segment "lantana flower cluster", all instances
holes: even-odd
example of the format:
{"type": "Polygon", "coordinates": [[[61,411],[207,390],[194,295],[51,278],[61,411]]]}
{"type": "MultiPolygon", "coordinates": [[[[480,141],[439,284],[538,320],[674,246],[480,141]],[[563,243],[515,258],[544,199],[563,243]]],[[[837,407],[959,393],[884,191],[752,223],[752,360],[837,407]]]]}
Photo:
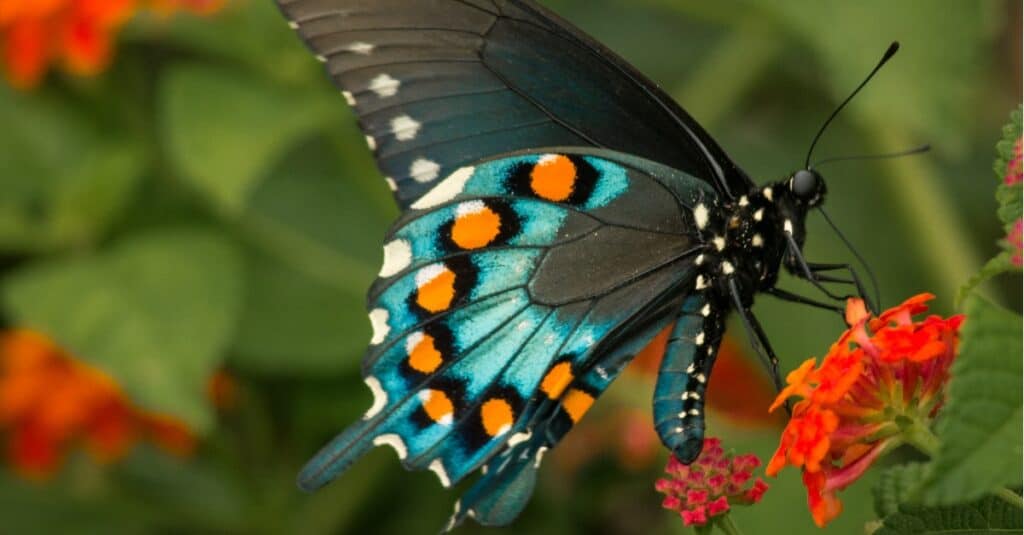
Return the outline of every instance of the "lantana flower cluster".
{"type": "Polygon", "coordinates": [[[114,38],[124,24],[140,10],[147,9],[163,14],[184,10],[199,14],[209,14],[219,9],[224,0],[0,0],[0,50],[7,77],[11,84],[19,88],[29,88],[38,84],[51,65],[57,64],[70,73],[81,76],[95,75],[106,68],[112,58],[114,38]]]}
{"type": "Polygon", "coordinates": [[[725,514],[735,505],[749,505],[759,502],[769,486],[760,478],[753,479],[753,471],[762,464],[754,454],[734,455],[724,451],[718,438],[706,438],[702,452],[692,464],[686,465],[671,456],[664,472],[670,477],[656,480],[655,487],[658,492],[665,494],[662,507],[678,512],[685,526],[704,526],[715,518],[725,514]]]}
{"type": "MultiPolygon", "coordinates": [[[[27,478],[40,480],[51,476],[60,466],[64,457],[73,447],[81,445],[95,461],[105,464],[121,459],[140,441],[150,441],[170,453],[180,456],[191,454],[196,444],[196,436],[185,423],[175,418],[142,410],[132,405],[112,378],[66,353],[41,334],[25,330],[16,330],[0,334],[0,434],[6,438],[7,460],[14,470],[27,478]]],[[[225,378],[211,382],[211,392],[219,396],[228,396],[232,390],[225,378]]]]}
{"type": "Polygon", "coordinates": [[[945,319],[934,315],[916,322],[913,316],[925,313],[931,294],[920,294],[872,319],[861,300],[849,299],[845,316],[849,326],[816,369],[814,358],[805,362],[787,377],[788,386],[780,393],[771,409],[777,409],[793,396],[798,398],[777,450],[766,469],[767,475],[774,475],[787,465],[802,469],[810,509],[815,523],[822,527],[841,513],[842,505],[836,493],[856,480],[883,454],[904,443],[919,445],[931,437],[928,427],[944,401],[944,390],[956,352],[959,329],[965,317],[960,315],[945,319]]]}

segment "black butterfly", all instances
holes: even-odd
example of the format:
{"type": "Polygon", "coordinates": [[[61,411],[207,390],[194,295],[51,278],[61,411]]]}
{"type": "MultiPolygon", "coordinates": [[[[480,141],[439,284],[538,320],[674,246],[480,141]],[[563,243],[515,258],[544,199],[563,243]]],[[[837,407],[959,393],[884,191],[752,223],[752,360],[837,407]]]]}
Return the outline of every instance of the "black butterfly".
{"type": "MultiPolygon", "coordinates": [[[[432,469],[446,488],[478,470],[482,475],[457,505],[450,527],[470,516],[487,525],[509,524],[527,503],[543,453],[559,441],[639,349],[664,327],[675,324],[655,386],[654,417],[662,442],[684,463],[695,459],[703,445],[705,393],[729,311],[736,310],[778,387],[777,359],[750,308],[757,292],[837,311],[835,303],[815,301],[775,287],[781,265],[837,300],[822,282],[861,284],[848,264],[811,264],[802,257],[806,215],[825,200],[825,182],[809,165],[780,182],[757,187],[704,130],[662,90],[612,52],[548,10],[528,0],[277,0],[286,18],[318,58],[357,114],[369,145],[403,213],[385,240],[384,265],[367,298],[374,331],[362,372],[376,399],[366,414],[314,457],[299,476],[300,487],[313,490],[329,482],[375,444],[392,445],[407,469],[432,469]],[[834,270],[848,271],[850,280],[824,274],[834,270]]],[[[878,67],[896,51],[894,43],[878,67]]]]}

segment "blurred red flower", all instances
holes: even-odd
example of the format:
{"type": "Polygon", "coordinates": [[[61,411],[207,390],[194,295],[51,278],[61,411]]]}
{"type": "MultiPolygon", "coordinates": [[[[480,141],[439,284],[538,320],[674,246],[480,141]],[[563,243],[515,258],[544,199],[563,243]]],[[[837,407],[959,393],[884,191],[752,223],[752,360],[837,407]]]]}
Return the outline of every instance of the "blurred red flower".
{"type": "Polygon", "coordinates": [[[727,513],[733,505],[749,505],[759,502],[769,486],[759,478],[753,479],[753,470],[762,464],[754,454],[736,455],[725,453],[718,438],[706,438],[700,455],[692,464],[686,465],[671,456],[665,469],[668,478],[658,479],[654,488],[665,496],[662,503],[663,508],[678,512],[685,526],[702,526],[727,513]]]}
{"type": "Polygon", "coordinates": [[[796,405],[781,438],[779,447],[766,468],[767,475],[774,475],[787,465],[803,469],[803,480],[808,493],[808,504],[816,524],[822,528],[842,511],[842,505],[836,493],[854,482],[883,454],[904,443],[917,444],[931,438],[928,428],[942,404],[950,367],[955,357],[959,328],[965,318],[961,315],[945,319],[933,315],[916,322],[912,317],[927,311],[926,302],[934,297],[929,294],[920,294],[874,318],[870,317],[861,299],[848,300],[846,315],[850,327],[831,348],[819,367],[815,369],[815,359],[808,360],[787,376],[788,386],[777,396],[772,411],[791,397],[803,398],[796,405]]]}
{"type": "Polygon", "coordinates": [[[113,54],[113,39],[123,24],[141,9],[148,8],[164,14],[179,10],[186,10],[200,14],[211,13],[219,8],[225,0],[0,0],[0,45],[2,60],[8,79],[13,86],[24,89],[36,86],[52,64],[59,64],[70,73],[83,76],[95,75],[107,67],[113,54]]]}
{"type": "MultiPolygon", "coordinates": [[[[31,479],[45,479],[59,468],[66,452],[79,443],[99,463],[108,463],[121,459],[141,440],[148,440],[172,454],[186,456],[194,451],[196,444],[195,434],[181,421],[169,416],[144,411],[132,405],[115,382],[107,375],[66,353],[41,334],[26,329],[0,333],[0,431],[7,436],[7,459],[15,471],[31,479]]],[[[210,385],[228,380],[215,378],[210,385]]],[[[210,388],[223,390],[223,385],[210,388]]]]}

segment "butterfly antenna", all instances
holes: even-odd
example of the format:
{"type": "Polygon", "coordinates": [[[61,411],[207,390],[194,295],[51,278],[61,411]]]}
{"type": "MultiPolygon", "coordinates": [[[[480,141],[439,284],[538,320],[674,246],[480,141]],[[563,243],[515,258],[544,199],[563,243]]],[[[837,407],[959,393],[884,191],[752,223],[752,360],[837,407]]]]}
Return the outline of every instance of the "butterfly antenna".
{"type": "Polygon", "coordinates": [[[864,258],[856,249],[840,230],[827,213],[822,206],[818,206],[818,209],[828,224],[861,264],[865,269],[871,283],[874,296],[874,300],[875,306],[881,306],[881,299],[880,292],[876,277],[868,264],[864,258]]]}
{"type": "Polygon", "coordinates": [[[805,160],[805,168],[808,168],[815,147],[818,142],[829,125],[844,108],[861,90],[873,77],[881,68],[881,67],[891,59],[899,49],[899,43],[895,41],[888,48],[879,62],[867,76],[845,100],[834,110],[821,127],[813,139],[805,160]]]}
{"type": "Polygon", "coordinates": [[[815,169],[825,164],[846,161],[878,160],[895,158],[913,155],[927,152],[931,150],[931,147],[928,143],[920,146],[897,152],[868,155],[858,155],[827,158],[814,163],[814,164],[807,169],[815,169]]]}

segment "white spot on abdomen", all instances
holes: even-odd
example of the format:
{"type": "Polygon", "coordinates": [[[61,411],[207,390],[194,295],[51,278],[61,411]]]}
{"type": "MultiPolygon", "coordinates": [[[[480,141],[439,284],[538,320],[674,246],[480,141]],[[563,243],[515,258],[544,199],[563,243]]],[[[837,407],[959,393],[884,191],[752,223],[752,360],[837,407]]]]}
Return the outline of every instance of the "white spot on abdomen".
{"type": "Polygon", "coordinates": [[[397,140],[402,141],[414,140],[423,124],[407,115],[403,115],[394,118],[391,122],[391,131],[397,140]]]}
{"type": "Polygon", "coordinates": [[[697,205],[693,212],[694,218],[698,229],[702,229],[705,228],[708,222],[708,211],[705,205],[702,203],[697,205]]]}
{"type": "Polygon", "coordinates": [[[784,232],[788,234],[792,234],[793,232],[793,227],[791,221],[788,219],[784,221],[784,232]]]}
{"type": "Polygon", "coordinates": [[[372,345],[377,345],[384,341],[390,330],[388,323],[389,315],[387,310],[380,308],[376,308],[369,313],[369,317],[373,332],[370,343],[372,345]]]}
{"type": "Polygon", "coordinates": [[[381,277],[389,277],[405,269],[410,265],[412,258],[411,247],[409,241],[398,239],[387,243],[383,246],[384,256],[383,264],[378,275],[381,277]]]}
{"type": "Polygon", "coordinates": [[[457,170],[411,205],[412,208],[418,210],[431,208],[449,201],[461,193],[464,189],[467,182],[473,175],[475,171],[475,167],[469,166],[457,170]]]}
{"type": "Polygon", "coordinates": [[[381,74],[371,80],[368,89],[372,91],[381,98],[391,97],[396,95],[401,85],[401,82],[387,74],[381,74]]]}
{"type": "Polygon", "coordinates": [[[411,164],[409,173],[413,179],[420,183],[424,183],[432,181],[436,179],[441,169],[440,165],[431,160],[423,158],[419,158],[411,164]]]}

